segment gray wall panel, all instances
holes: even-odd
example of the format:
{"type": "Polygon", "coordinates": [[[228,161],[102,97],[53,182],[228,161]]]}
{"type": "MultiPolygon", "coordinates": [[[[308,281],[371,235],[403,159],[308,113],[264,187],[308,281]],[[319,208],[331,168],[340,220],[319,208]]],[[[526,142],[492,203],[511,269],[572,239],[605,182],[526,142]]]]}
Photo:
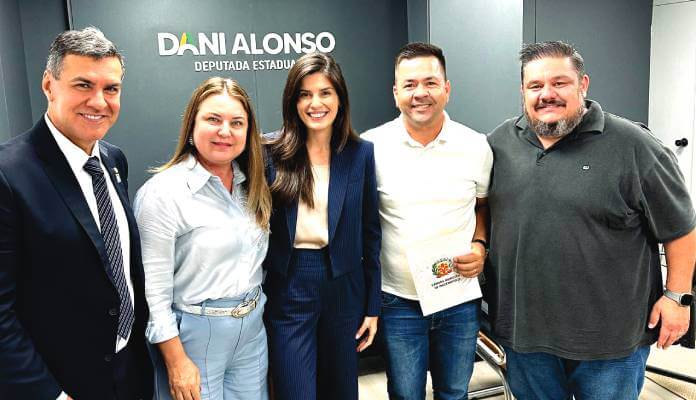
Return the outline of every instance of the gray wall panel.
{"type": "Polygon", "coordinates": [[[0,143],[1,143],[7,140],[11,137],[10,131],[9,120],[7,109],[6,93],[4,81],[4,74],[2,65],[3,63],[3,59],[2,52],[0,52],[0,143]]]}
{"type": "Polygon", "coordinates": [[[0,115],[0,141],[3,141],[26,130],[31,127],[32,123],[30,103],[27,93],[27,80],[23,48],[24,44],[22,39],[19,7],[17,1],[9,0],[0,2],[0,64],[0,79],[3,83],[0,87],[0,115]]]}
{"type": "Polygon", "coordinates": [[[464,2],[456,0],[438,0],[430,3],[430,42],[443,48],[447,61],[447,71],[452,87],[450,101],[447,110],[451,118],[482,132],[489,132],[504,120],[520,112],[519,77],[517,56],[522,40],[523,29],[522,0],[472,0],[464,2]]]}
{"type": "Polygon", "coordinates": [[[536,31],[535,27],[536,13],[536,0],[523,0],[523,43],[531,43],[535,42],[536,31]]]}
{"type": "Polygon", "coordinates": [[[407,42],[406,0],[373,1],[363,0],[347,2],[336,0],[317,2],[305,0],[289,2],[280,0],[247,1],[243,0],[202,0],[194,2],[168,1],[145,2],[133,0],[118,1],[71,0],[74,26],[78,29],[91,24],[99,27],[124,51],[126,58],[126,70],[120,119],[106,139],[124,148],[131,164],[132,195],[147,177],[145,169],[167,160],[174,148],[183,109],[195,86],[210,75],[233,76],[247,89],[255,103],[257,115],[263,131],[279,129],[281,122],[281,94],[288,71],[229,71],[195,72],[192,65],[195,60],[234,60],[297,59],[298,54],[258,55],[193,56],[189,53],[182,56],[158,56],[157,32],[169,32],[181,37],[181,32],[198,33],[224,32],[230,49],[236,33],[256,33],[259,41],[267,33],[332,32],[336,39],[336,47],[332,53],[340,63],[349,86],[353,111],[353,121],[357,130],[362,131],[394,117],[396,113],[391,93],[393,79],[392,60],[399,47],[407,42]]]}
{"type": "Polygon", "coordinates": [[[536,41],[563,40],[576,45],[585,59],[587,72],[591,79],[588,97],[600,102],[604,110],[638,121],[647,122],[648,114],[649,87],[650,31],[652,12],[652,2],[648,0],[587,0],[580,2],[549,0],[536,0],[536,41]]]}
{"type": "Polygon", "coordinates": [[[41,89],[41,82],[49,47],[56,36],[61,32],[68,29],[65,0],[32,0],[19,2],[20,14],[22,29],[22,34],[26,64],[26,72],[28,87],[28,94],[31,106],[32,121],[35,121],[44,114],[47,106],[47,101],[41,89]]]}
{"type": "Polygon", "coordinates": [[[407,0],[408,35],[409,42],[429,42],[429,4],[429,0],[407,0]]]}

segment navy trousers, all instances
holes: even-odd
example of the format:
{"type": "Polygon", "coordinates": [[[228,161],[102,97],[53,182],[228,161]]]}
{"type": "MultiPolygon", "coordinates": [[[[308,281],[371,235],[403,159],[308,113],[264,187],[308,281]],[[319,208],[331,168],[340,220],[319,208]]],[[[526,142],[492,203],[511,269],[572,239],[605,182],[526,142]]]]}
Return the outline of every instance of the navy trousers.
{"type": "Polygon", "coordinates": [[[140,338],[131,337],[126,347],[114,355],[112,360],[114,375],[114,400],[126,400],[143,399],[142,393],[137,392],[142,388],[150,386],[150,384],[145,384],[139,379],[150,376],[143,371],[136,356],[138,354],[132,349],[136,346],[132,343],[140,338]],[[134,381],[135,377],[139,381],[134,381]]]}
{"type": "Polygon", "coordinates": [[[331,277],[327,252],[323,250],[294,249],[287,277],[270,272],[267,276],[264,290],[268,297],[265,313],[269,347],[269,364],[276,400],[354,399],[358,398],[357,366],[358,362],[356,334],[365,314],[365,283],[362,268],[336,278],[331,277]]]}

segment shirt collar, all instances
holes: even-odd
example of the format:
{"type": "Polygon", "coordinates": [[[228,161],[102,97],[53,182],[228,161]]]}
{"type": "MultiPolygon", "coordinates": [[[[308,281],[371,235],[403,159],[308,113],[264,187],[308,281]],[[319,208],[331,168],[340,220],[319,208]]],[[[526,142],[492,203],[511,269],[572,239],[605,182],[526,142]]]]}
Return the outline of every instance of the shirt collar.
{"type": "MultiPolygon", "coordinates": [[[[219,179],[218,177],[212,174],[201,165],[191,153],[183,163],[188,173],[187,180],[187,184],[192,193],[196,193],[211,179],[219,179]]],[[[233,186],[236,187],[242,184],[246,179],[245,174],[243,173],[236,160],[232,160],[233,172],[233,186]]]]}
{"type": "Polygon", "coordinates": [[[426,146],[424,146],[420,143],[415,140],[409,135],[404,123],[404,117],[403,113],[397,118],[399,130],[401,137],[401,141],[406,144],[413,147],[425,147],[430,146],[434,143],[441,144],[447,143],[446,142],[451,139],[452,132],[451,125],[451,120],[446,111],[443,111],[444,117],[444,121],[441,130],[434,140],[426,146]]]}
{"type": "Polygon", "coordinates": [[[75,175],[83,171],[83,168],[85,164],[90,157],[97,157],[101,164],[101,155],[99,151],[99,141],[96,141],[89,155],[71,141],[55,127],[46,113],[44,116],[45,121],[53,137],[62,153],[63,153],[75,175]]]}
{"type": "Polygon", "coordinates": [[[604,114],[599,103],[591,100],[586,100],[585,103],[587,110],[581,122],[576,130],[579,133],[589,132],[601,134],[604,130],[605,124],[604,114]]]}

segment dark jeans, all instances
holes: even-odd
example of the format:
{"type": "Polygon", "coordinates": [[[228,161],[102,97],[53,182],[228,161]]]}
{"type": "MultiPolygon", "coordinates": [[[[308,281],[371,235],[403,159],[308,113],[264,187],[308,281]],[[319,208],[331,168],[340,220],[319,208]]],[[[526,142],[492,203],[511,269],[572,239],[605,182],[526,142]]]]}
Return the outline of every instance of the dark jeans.
{"type": "Polygon", "coordinates": [[[475,357],[476,342],[479,329],[479,301],[467,302],[424,317],[418,302],[382,292],[382,314],[379,320],[379,329],[384,345],[387,370],[389,399],[420,400],[425,399],[426,373],[429,365],[433,384],[434,398],[438,400],[466,400],[475,357]]]}
{"type": "Polygon", "coordinates": [[[546,353],[518,353],[506,346],[508,383],[517,400],[563,400],[575,398],[575,400],[637,400],[643,385],[645,369],[650,350],[650,346],[642,346],[628,356],[622,358],[606,360],[579,361],[569,360],[546,353]]]}

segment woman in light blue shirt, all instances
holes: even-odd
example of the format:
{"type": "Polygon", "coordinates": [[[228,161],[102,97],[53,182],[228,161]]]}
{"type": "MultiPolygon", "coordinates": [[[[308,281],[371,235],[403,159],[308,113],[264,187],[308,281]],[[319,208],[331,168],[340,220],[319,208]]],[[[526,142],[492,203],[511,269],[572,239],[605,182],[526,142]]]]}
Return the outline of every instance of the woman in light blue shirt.
{"type": "Polygon", "coordinates": [[[194,92],[186,108],[175,154],[137,193],[134,207],[140,230],[146,282],[146,296],[150,310],[146,335],[159,351],[154,351],[156,399],[267,399],[267,342],[262,319],[265,296],[261,290],[262,274],[261,265],[268,247],[268,223],[271,212],[271,197],[265,178],[260,138],[249,96],[234,80],[214,77],[203,82],[194,92]]]}

